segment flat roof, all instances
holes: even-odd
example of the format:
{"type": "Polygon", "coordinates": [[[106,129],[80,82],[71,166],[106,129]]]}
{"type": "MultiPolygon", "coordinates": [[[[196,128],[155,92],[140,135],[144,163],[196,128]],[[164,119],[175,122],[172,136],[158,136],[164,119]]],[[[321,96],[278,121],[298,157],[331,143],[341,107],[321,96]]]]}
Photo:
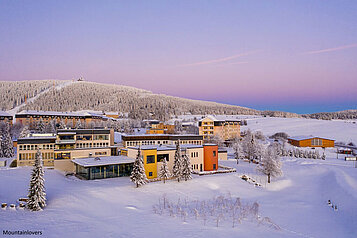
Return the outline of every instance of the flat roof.
{"type": "Polygon", "coordinates": [[[81,134],[110,134],[110,129],[107,129],[102,128],[98,129],[59,129],[57,130],[57,134],[66,134],[70,133],[81,134]]]}
{"type": "Polygon", "coordinates": [[[335,140],[327,138],[316,136],[311,135],[309,136],[298,136],[288,137],[288,139],[294,140],[298,141],[311,139],[316,138],[329,140],[333,141],[335,140]]]}
{"type": "Polygon", "coordinates": [[[185,134],[176,135],[168,134],[142,134],[140,135],[122,135],[122,140],[126,141],[141,140],[176,140],[180,139],[185,140],[203,140],[203,135],[185,134]]]}
{"type": "Polygon", "coordinates": [[[12,117],[13,116],[8,113],[4,111],[0,111],[0,116],[8,117],[12,117]]]}
{"type": "Polygon", "coordinates": [[[72,162],[78,165],[86,168],[87,167],[102,166],[111,165],[134,163],[135,159],[124,156],[120,155],[122,156],[111,156],[99,157],[95,157],[83,158],[73,159],[72,162]]]}
{"type": "Polygon", "coordinates": [[[77,132],[69,131],[63,131],[56,133],[59,135],[75,135],[76,133],[77,132]]]}
{"type": "MultiPolygon", "coordinates": [[[[156,150],[160,151],[169,150],[176,150],[176,145],[166,145],[162,146],[158,145],[142,145],[141,147],[140,145],[141,150],[156,150]]],[[[202,145],[188,144],[181,144],[180,146],[181,150],[188,149],[199,148],[203,148],[203,146],[202,145]]],[[[130,146],[132,147],[127,147],[131,149],[136,149],[136,150],[140,147],[138,146],[130,146]]]]}
{"type": "Polygon", "coordinates": [[[56,137],[57,136],[37,136],[33,137],[30,137],[18,138],[17,141],[18,144],[34,144],[51,143],[55,143],[56,137]]]}

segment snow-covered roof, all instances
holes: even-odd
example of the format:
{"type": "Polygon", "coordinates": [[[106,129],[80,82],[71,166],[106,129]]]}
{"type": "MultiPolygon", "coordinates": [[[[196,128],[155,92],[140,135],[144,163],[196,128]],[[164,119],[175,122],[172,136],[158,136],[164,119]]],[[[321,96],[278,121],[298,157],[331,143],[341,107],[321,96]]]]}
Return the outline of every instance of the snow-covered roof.
{"type": "Polygon", "coordinates": [[[73,159],[72,162],[78,165],[85,167],[101,166],[110,165],[123,164],[132,163],[136,160],[135,159],[124,156],[120,155],[122,156],[111,156],[99,157],[95,157],[83,158],[73,159]]]}
{"type": "Polygon", "coordinates": [[[229,116],[222,115],[218,115],[212,116],[214,115],[209,115],[199,121],[202,121],[206,119],[209,119],[213,121],[234,121],[239,122],[240,120],[241,119],[233,118],[233,116],[229,117],[229,116]]]}
{"type": "MultiPolygon", "coordinates": [[[[173,146],[168,146],[152,145],[144,145],[140,146],[140,148],[142,150],[156,150],[160,151],[165,150],[175,150],[175,147],[173,146]]],[[[134,149],[138,149],[139,147],[139,146],[132,146],[127,148],[134,149]]]]}
{"type": "Polygon", "coordinates": [[[25,110],[15,114],[18,115],[44,115],[63,116],[84,116],[95,115],[87,112],[67,112],[49,111],[43,111],[29,110],[25,110]]]}
{"type": "Polygon", "coordinates": [[[62,131],[57,133],[59,135],[74,135],[77,133],[74,131],[62,131]]]}
{"type": "Polygon", "coordinates": [[[4,111],[0,111],[0,116],[5,116],[7,117],[12,116],[10,114],[4,111]]]}
{"type": "Polygon", "coordinates": [[[34,140],[49,139],[56,139],[56,136],[30,136],[28,137],[18,138],[18,140],[34,140]]]}
{"type": "Polygon", "coordinates": [[[305,136],[301,135],[303,136],[298,136],[288,137],[288,139],[294,140],[298,141],[311,139],[316,138],[324,139],[328,140],[332,140],[335,141],[332,139],[327,138],[316,136],[311,135],[309,136],[305,136]]]}

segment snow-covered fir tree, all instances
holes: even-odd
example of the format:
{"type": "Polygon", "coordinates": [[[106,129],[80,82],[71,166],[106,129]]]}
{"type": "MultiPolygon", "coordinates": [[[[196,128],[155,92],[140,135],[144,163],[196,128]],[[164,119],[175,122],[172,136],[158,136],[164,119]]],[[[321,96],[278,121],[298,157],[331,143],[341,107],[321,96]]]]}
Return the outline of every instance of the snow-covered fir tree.
{"type": "Polygon", "coordinates": [[[66,125],[64,121],[63,120],[60,120],[59,124],[58,122],[58,129],[65,129],[66,127],[66,125]]]}
{"type": "Polygon", "coordinates": [[[42,159],[42,154],[40,150],[38,150],[35,157],[35,161],[32,172],[31,177],[29,191],[28,196],[27,209],[31,210],[32,211],[38,211],[43,209],[46,205],[46,196],[44,182],[44,175],[42,159]]]}
{"type": "Polygon", "coordinates": [[[130,177],[131,181],[136,184],[136,187],[138,187],[147,183],[148,183],[148,181],[145,171],[143,160],[141,154],[141,150],[139,146],[138,151],[138,153],[135,161],[133,165],[133,169],[130,177]]]}
{"type": "Polygon", "coordinates": [[[173,172],[173,176],[177,178],[178,182],[180,182],[180,178],[182,177],[182,160],[180,144],[180,140],[178,140],[176,145],[176,149],[174,159],[173,172]]]}
{"type": "Polygon", "coordinates": [[[3,157],[8,158],[12,158],[14,155],[14,150],[12,138],[11,139],[9,124],[7,123],[6,122],[2,138],[2,145],[3,157]]]}
{"type": "Polygon", "coordinates": [[[3,137],[0,133],[0,158],[4,157],[3,150],[3,137]]]}
{"type": "Polygon", "coordinates": [[[233,143],[233,145],[234,157],[236,160],[238,165],[239,162],[239,159],[243,159],[244,156],[242,147],[242,143],[239,138],[236,138],[233,143]]]}
{"type": "Polygon", "coordinates": [[[54,120],[52,120],[46,124],[45,127],[44,131],[47,133],[56,133],[55,124],[54,120]]]}
{"type": "Polygon", "coordinates": [[[45,125],[42,119],[40,119],[37,124],[36,127],[36,131],[39,133],[44,133],[45,131],[45,125]]]}
{"type": "Polygon", "coordinates": [[[28,126],[24,126],[21,131],[19,137],[19,138],[23,138],[27,137],[30,133],[28,126]]]}
{"type": "Polygon", "coordinates": [[[164,158],[163,162],[160,168],[159,174],[159,178],[163,179],[164,183],[165,183],[166,180],[171,177],[171,174],[169,170],[168,164],[166,158],[164,158]]]}
{"type": "Polygon", "coordinates": [[[83,126],[80,120],[77,120],[75,125],[75,129],[83,129],[83,126]]]}
{"type": "Polygon", "coordinates": [[[281,166],[282,168],[282,163],[277,155],[275,150],[271,148],[268,148],[265,152],[261,162],[260,162],[258,167],[257,170],[262,173],[268,176],[268,183],[270,183],[271,177],[275,177],[280,176],[282,175],[282,171],[281,166]]]}
{"type": "Polygon", "coordinates": [[[263,152],[263,148],[260,144],[255,137],[254,133],[253,133],[249,130],[247,130],[246,134],[243,139],[242,144],[243,152],[246,158],[251,162],[256,159],[260,160],[263,152]]]}
{"type": "Polygon", "coordinates": [[[186,155],[184,155],[182,159],[182,171],[181,175],[182,179],[184,179],[186,181],[190,179],[192,179],[191,172],[192,174],[192,168],[190,162],[190,158],[186,155]]]}

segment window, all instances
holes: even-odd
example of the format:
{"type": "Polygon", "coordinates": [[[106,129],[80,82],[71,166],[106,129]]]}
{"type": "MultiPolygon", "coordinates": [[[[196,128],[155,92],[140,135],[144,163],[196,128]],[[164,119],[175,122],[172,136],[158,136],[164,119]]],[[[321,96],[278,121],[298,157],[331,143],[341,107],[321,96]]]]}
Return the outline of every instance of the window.
{"type": "Polygon", "coordinates": [[[157,162],[163,162],[165,157],[167,162],[168,160],[169,162],[169,154],[159,154],[161,155],[157,155],[157,162]]]}
{"type": "Polygon", "coordinates": [[[216,167],[216,164],[213,164],[213,168],[215,171],[216,167]]]}
{"type": "Polygon", "coordinates": [[[217,152],[215,151],[213,151],[213,156],[216,157],[217,152]]]}
{"type": "Polygon", "coordinates": [[[313,138],[311,141],[312,146],[322,146],[322,139],[317,138],[313,138]]]}
{"type": "Polygon", "coordinates": [[[153,172],[149,172],[149,176],[153,176],[153,172]]]}
{"type": "Polygon", "coordinates": [[[155,163],[155,155],[151,155],[147,156],[147,164],[154,163],[155,163]]]}

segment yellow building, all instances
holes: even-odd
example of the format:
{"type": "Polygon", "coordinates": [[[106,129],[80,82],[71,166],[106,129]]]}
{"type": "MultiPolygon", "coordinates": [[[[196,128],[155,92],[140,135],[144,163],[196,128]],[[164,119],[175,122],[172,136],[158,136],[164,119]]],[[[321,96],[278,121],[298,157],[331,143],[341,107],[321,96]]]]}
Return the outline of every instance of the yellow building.
{"type": "Polygon", "coordinates": [[[44,166],[48,166],[50,167],[54,166],[54,162],[55,154],[54,152],[55,148],[56,136],[53,134],[37,134],[39,135],[34,135],[30,137],[23,138],[19,138],[17,142],[17,166],[32,166],[34,162],[35,156],[39,148],[42,153],[43,162],[44,166]]]}
{"type": "Polygon", "coordinates": [[[237,137],[240,137],[240,120],[221,117],[207,116],[207,117],[199,121],[199,135],[202,135],[204,140],[209,140],[211,137],[216,136],[222,140],[224,141],[231,140],[237,137]]]}
{"type": "Polygon", "coordinates": [[[18,166],[29,166],[34,163],[35,155],[38,149],[41,150],[44,163],[44,166],[53,166],[57,169],[65,171],[73,170],[73,164],[70,163],[72,159],[94,157],[101,156],[111,156],[111,148],[114,144],[114,131],[107,129],[62,129],[57,131],[57,135],[51,134],[33,134],[32,136],[18,139],[17,144],[17,161],[18,166]]]}
{"type": "MultiPolygon", "coordinates": [[[[169,170],[172,174],[172,169],[173,169],[176,146],[173,145],[169,146],[142,146],[141,149],[146,175],[149,179],[157,178],[159,171],[164,159],[167,161],[169,170]]],[[[202,145],[193,145],[187,144],[185,145],[181,145],[181,154],[189,157],[191,165],[193,171],[199,172],[204,170],[204,151],[202,145]]],[[[125,154],[130,158],[136,158],[138,151],[137,153],[139,147],[130,147],[125,150],[125,154]]]]}
{"type": "Polygon", "coordinates": [[[169,125],[162,123],[158,123],[160,124],[153,124],[152,123],[151,128],[147,129],[146,134],[174,134],[175,132],[175,125],[169,125]]]}

